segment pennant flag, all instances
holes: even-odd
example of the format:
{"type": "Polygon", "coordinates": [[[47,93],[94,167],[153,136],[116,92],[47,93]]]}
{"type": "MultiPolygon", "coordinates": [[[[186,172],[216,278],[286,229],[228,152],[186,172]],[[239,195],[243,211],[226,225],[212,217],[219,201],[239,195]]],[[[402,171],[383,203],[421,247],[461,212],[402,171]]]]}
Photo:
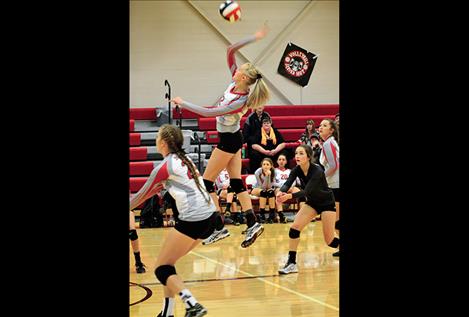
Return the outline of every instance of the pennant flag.
{"type": "Polygon", "coordinates": [[[278,68],[278,73],[287,78],[295,82],[303,87],[307,85],[308,83],[314,67],[318,56],[292,43],[288,43],[280,61],[278,68]]]}

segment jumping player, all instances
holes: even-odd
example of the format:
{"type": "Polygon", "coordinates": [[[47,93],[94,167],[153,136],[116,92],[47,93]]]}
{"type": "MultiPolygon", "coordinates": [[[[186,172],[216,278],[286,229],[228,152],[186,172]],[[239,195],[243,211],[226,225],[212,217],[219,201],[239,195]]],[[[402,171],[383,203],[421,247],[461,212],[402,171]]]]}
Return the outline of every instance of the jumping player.
{"type": "Polygon", "coordinates": [[[181,130],[175,126],[166,124],[159,128],[156,143],[157,151],[163,155],[164,159],[158,166],[154,168],[145,184],[130,200],[130,210],[134,209],[146,200],[160,191],[164,187],[175,200],[178,212],[178,220],[174,228],[170,229],[158,255],[155,272],[157,279],[162,283],[165,297],[162,310],[157,317],[174,317],[174,297],[177,293],[186,306],[186,317],[197,317],[204,316],[208,311],[196,299],[186,287],[176,272],[175,265],[176,261],[193,249],[204,239],[211,235],[215,227],[215,220],[217,215],[215,206],[204,186],[202,178],[191,160],[186,155],[182,148],[183,142],[183,136],[181,130]]]}
{"type": "MultiPolygon", "coordinates": [[[[230,177],[230,184],[237,196],[243,210],[246,214],[247,228],[245,239],[240,246],[244,248],[250,246],[264,230],[263,226],[257,222],[252,207],[251,199],[241,178],[242,161],[241,156],[241,150],[243,143],[243,138],[240,129],[240,119],[250,109],[254,109],[266,103],[269,98],[269,91],[258,69],[250,63],[245,63],[238,68],[235,59],[235,53],[241,48],[248,44],[264,38],[269,28],[265,25],[254,34],[228,47],[227,54],[227,59],[232,81],[227,88],[216,106],[202,106],[193,104],[179,97],[175,97],[171,100],[174,104],[206,117],[216,117],[218,135],[220,140],[216,149],[212,152],[203,176],[205,186],[215,203],[217,210],[221,211],[218,202],[218,198],[214,189],[214,181],[221,171],[226,168],[230,177]],[[252,93],[249,89],[253,85],[252,93]]],[[[221,228],[219,222],[223,222],[220,214],[217,218],[217,228],[221,228]]]]}

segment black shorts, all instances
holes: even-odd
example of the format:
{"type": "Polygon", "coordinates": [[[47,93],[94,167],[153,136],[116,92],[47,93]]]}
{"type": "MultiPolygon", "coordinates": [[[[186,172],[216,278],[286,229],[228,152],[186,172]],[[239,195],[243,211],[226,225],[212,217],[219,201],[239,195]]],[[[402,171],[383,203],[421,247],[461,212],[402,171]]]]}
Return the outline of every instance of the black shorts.
{"type": "Polygon", "coordinates": [[[219,142],[217,146],[217,148],[225,152],[231,153],[235,153],[242,148],[243,142],[243,138],[242,134],[240,130],[236,132],[232,133],[228,132],[224,133],[218,132],[219,142]]]}
{"type": "Polygon", "coordinates": [[[179,220],[176,222],[175,229],[180,232],[190,237],[195,240],[200,239],[206,239],[212,234],[215,229],[215,220],[219,212],[214,212],[210,217],[204,220],[191,222],[192,221],[187,221],[179,220]]]}
{"type": "Polygon", "coordinates": [[[312,206],[310,203],[306,202],[305,204],[314,209],[315,209],[319,216],[323,211],[332,211],[336,212],[336,209],[335,204],[331,205],[324,205],[322,206],[318,205],[312,206]]]}
{"type": "Polygon", "coordinates": [[[336,202],[340,202],[340,188],[331,188],[332,191],[334,195],[335,201],[336,202]]]}

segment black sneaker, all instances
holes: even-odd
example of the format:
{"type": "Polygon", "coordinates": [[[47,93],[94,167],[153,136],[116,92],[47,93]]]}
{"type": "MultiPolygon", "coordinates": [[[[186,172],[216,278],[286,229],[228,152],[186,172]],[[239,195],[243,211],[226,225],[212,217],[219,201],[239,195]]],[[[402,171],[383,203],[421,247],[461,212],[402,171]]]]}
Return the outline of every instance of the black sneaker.
{"type": "Polygon", "coordinates": [[[146,272],[145,267],[145,265],[141,262],[137,263],[136,264],[136,271],[138,274],[143,273],[145,273],[146,272]]]}
{"type": "Polygon", "coordinates": [[[284,212],[279,212],[279,217],[280,223],[287,223],[287,221],[283,213],[284,212]]]}
{"type": "Polygon", "coordinates": [[[207,309],[204,308],[201,304],[197,303],[194,306],[188,309],[186,307],[186,312],[185,317],[199,317],[203,316],[207,314],[207,309]]]}
{"type": "Polygon", "coordinates": [[[263,214],[259,214],[258,219],[259,221],[257,222],[261,223],[265,223],[266,221],[265,215],[263,214]]]}
{"type": "MultiPolygon", "coordinates": [[[[162,312],[161,312],[156,316],[158,317],[162,317],[162,312]]],[[[170,315],[169,317],[174,317],[174,315],[170,315]]]]}

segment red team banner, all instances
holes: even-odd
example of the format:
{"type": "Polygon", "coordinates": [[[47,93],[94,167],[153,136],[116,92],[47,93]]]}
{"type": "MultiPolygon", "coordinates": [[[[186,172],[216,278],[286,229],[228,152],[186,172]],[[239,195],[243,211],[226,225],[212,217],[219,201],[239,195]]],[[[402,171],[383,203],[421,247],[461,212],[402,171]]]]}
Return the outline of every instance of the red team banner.
{"type": "Polygon", "coordinates": [[[292,43],[288,43],[278,67],[278,73],[287,78],[295,82],[303,87],[307,85],[315,65],[318,56],[313,53],[309,52],[302,48],[292,43]]]}

